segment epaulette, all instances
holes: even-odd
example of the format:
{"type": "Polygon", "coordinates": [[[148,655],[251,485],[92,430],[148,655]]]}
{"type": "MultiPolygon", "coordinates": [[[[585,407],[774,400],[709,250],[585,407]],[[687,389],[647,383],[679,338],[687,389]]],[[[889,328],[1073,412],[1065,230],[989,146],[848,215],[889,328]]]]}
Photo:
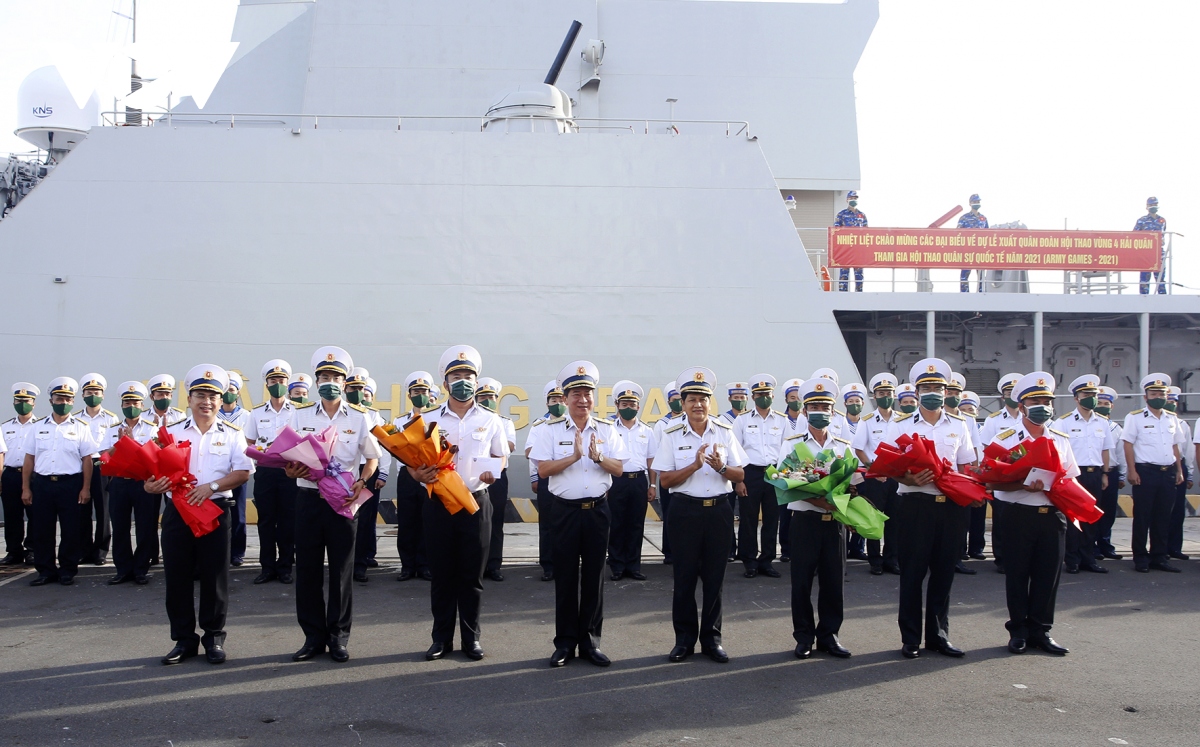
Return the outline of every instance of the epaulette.
{"type": "Polygon", "coordinates": [[[803,432],[790,436],[786,437],[783,441],[788,441],[797,439],[805,437],[807,434],[807,432],[803,432]]]}
{"type": "Polygon", "coordinates": [[[832,410],[837,414],[842,415],[843,417],[847,416],[845,412],[841,410],[838,410],[836,407],[832,410]]]}
{"type": "Polygon", "coordinates": [[[1066,438],[1068,437],[1066,433],[1052,428],[1046,428],[1047,431],[1058,436],[1066,438]]]}
{"type": "Polygon", "coordinates": [[[117,418],[116,414],[112,412],[102,408],[102,413],[106,414],[111,417],[113,418],[117,418]]]}
{"type": "Polygon", "coordinates": [[[1096,415],[1106,420],[1110,420],[1112,419],[1108,416],[1102,415],[1098,413],[1093,413],[1096,415]]]}
{"type": "Polygon", "coordinates": [[[950,417],[961,421],[965,421],[966,419],[964,416],[946,411],[946,415],[950,417]]]}
{"type": "Polygon", "coordinates": [[[849,440],[836,436],[832,436],[833,440],[849,445],[851,443],[849,440]]]}
{"type": "Polygon", "coordinates": [[[297,410],[304,409],[316,406],[317,403],[315,402],[311,402],[304,404],[299,404],[293,403],[293,405],[297,410]]]}
{"type": "Polygon", "coordinates": [[[684,424],[682,423],[676,425],[669,428],[665,429],[664,433],[672,433],[680,430],[684,428],[684,424]]]}
{"type": "Polygon", "coordinates": [[[226,426],[236,431],[241,431],[241,428],[231,422],[221,420],[219,424],[226,426]]]}
{"type": "Polygon", "coordinates": [[[361,405],[357,405],[352,403],[347,402],[346,404],[351,408],[364,414],[368,412],[367,408],[361,405]]]}
{"type": "Polygon", "coordinates": [[[987,416],[987,419],[998,416],[1004,413],[1005,411],[1006,410],[1001,410],[987,416]]]}
{"type": "Polygon", "coordinates": [[[538,426],[539,425],[546,422],[546,418],[542,417],[532,422],[530,427],[538,426]]]}
{"type": "Polygon", "coordinates": [[[1146,412],[1145,408],[1141,409],[1139,409],[1131,412],[1130,414],[1133,415],[1141,414],[1146,412]]]}
{"type": "Polygon", "coordinates": [[[721,420],[715,416],[710,416],[710,422],[720,427],[728,430],[731,429],[731,425],[721,420]]]}
{"type": "Polygon", "coordinates": [[[507,420],[511,422],[513,420],[512,419],[506,416],[500,415],[498,416],[503,420],[507,420]]]}
{"type": "Polygon", "coordinates": [[[1016,433],[1015,429],[1009,429],[997,434],[996,439],[1002,440],[1010,437],[1016,433]]]}
{"type": "Polygon", "coordinates": [[[547,420],[546,422],[549,424],[556,424],[564,421],[566,416],[558,416],[547,420]]]}
{"type": "MultiPolygon", "coordinates": [[[[913,417],[917,413],[899,413],[899,417],[890,422],[897,423],[902,422],[913,417]]],[[[895,418],[896,413],[893,413],[895,418]]]]}
{"type": "Polygon", "coordinates": [[[605,420],[599,417],[594,414],[590,415],[591,420],[599,424],[608,425],[612,425],[612,421],[605,420]]]}
{"type": "Polygon", "coordinates": [[[772,410],[770,411],[781,417],[787,417],[786,413],[781,412],[777,410],[772,410]]]}

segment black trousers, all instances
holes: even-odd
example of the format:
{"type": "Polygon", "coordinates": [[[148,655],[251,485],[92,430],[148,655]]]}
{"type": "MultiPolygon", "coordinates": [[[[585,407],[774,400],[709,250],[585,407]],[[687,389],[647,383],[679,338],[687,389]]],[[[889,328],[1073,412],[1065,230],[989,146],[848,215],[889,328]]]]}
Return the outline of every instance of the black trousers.
{"type": "Polygon", "coordinates": [[[430,501],[428,490],[410,475],[406,467],[399,465],[396,483],[397,548],[402,567],[415,573],[429,568],[424,539],[424,522],[422,516],[424,504],[430,501]]]}
{"type": "Polygon", "coordinates": [[[296,480],[287,477],[283,468],[259,467],[254,474],[254,491],[253,498],[258,516],[257,528],[260,540],[260,561],[263,572],[291,573],[295,555],[296,512],[298,490],[296,480]]]}
{"type": "MultiPolygon", "coordinates": [[[[380,491],[371,488],[371,497],[360,506],[356,516],[358,523],[358,528],[356,536],[354,559],[354,572],[365,571],[368,567],[368,561],[373,560],[377,553],[377,522],[380,491]]],[[[377,469],[365,478],[365,484],[369,486],[373,485],[378,474],[377,469]]]]}
{"type": "Polygon", "coordinates": [[[80,505],[80,538],[79,549],[81,562],[92,562],[105,559],[109,554],[112,534],[107,501],[109,478],[101,474],[99,460],[95,460],[90,488],[91,498],[89,503],[80,505]]]}
{"type": "Polygon", "coordinates": [[[5,528],[4,533],[7,552],[19,558],[33,549],[31,539],[26,532],[26,519],[31,515],[31,507],[23,504],[21,497],[23,488],[21,467],[13,466],[5,466],[0,476],[0,498],[2,502],[5,528]]]}
{"type": "Polygon", "coordinates": [[[1163,466],[1147,464],[1137,464],[1135,468],[1142,484],[1131,487],[1133,501],[1132,546],[1135,565],[1144,566],[1152,562],[1165,562],[1169,556],[1169,535],[1171,512],[1174,504],[1176,492],[1174,465],[1163,466]],[[1147,550],[1147,537],[1149,537],[1149,547],[1147,550]]]}
{"type": "Polygon", "coordinates": [[[1186,499],[1187,489],[1186,483],[1190,476],[1186,463],[1183,465],[1185,481],[1176,486],[1175,500],[1173,504],[1168,536],[1168,548],[1170,553],[1177,554],[1182,554],[1183,540],[1183,527],[1187,512],[1187,503],[1186,499]]]}
{"type": "Polygon", "coordinates": [[[553,553],[553,528],[552,530],[554,500],[548,489],[548,479],[542,478],[537,482],[536,500],[539,517],[539,564],[545,572],[550,573],[554,572],[553,553]]]}
{"type": "Polygon", "coordinates": [[[225,509],[215,530],[199,538],[195,536],[175,508],[173,500],[168,498],[162,521],[162,548],[166,595],[166,606],[172,640],[193,645],[201,643],[206,647],[216,644],[223,645],[226,637],[225,626],[228,608],[228,586],[230,551],[230,517],[229,502],[220,503],[225,509]],[[194,577],[199,572],[200,597],[197,611],[194,590],[194,577]],[[202,636],[195,634],[198,621],[202,636]]]}
{"type": "Polygon", "coordinates": [[[230,533],[231,549],[231,558],[244,558],[247,545],[246,502],[246,485],[244,484],[232,490],[233,504],[230,509],[231,523],[230,533]]]}
{"type": "Polygon", "coordinates": [[[701,500],[679,492],[673,497],[669,514],[667,530],[671,536],[674,553],[673,573],[674,579],[672,618],[677,645],[693,648],[698,639],[703,648],[721,644],[722,602],[722,589],[734,522],[733,511],[726,495],[701,500]],[[696,589],[698,579],[702,587],[702,607],[697,618],[696,589]]]}
{"type": "Polygon", "coordinates": [[[299,487],[296,508],[295,552],[296,556],[295,586],[297,617],[304,634],[306,643],[316,645],[348,644],[352,620],[353,572],[353,558],[358,517],[348,519],[336,513],[316,489],[299,487]],[[324,565],[327,554],[329,569],[327,602],[325,596],[324,565]]]}
{"type": "MultiPolygon", "coordinates": [[[[1072,523],[1066,523],[1064,562],[1069,566],[1089,565],[1095,562],[1094,558],[1096,541],[1097,524],[1081,524],[1079,529],[1072,523]]],[[[1101,466],[1080,466],[1081,474],[1076,478],[1078,483],[1100,502],[1102,494],[1102,477],[1104,473],[1101,466]]]]}
{"type": "Polygon", "coordinates": [[[744,483],[747,495],[739,497],[738,556],[749,570],[768,566],[775,559],[780,509],[777,501],[774,487],[765,482],[765,467],[750,465],[745,467],[744,483]],[[760,510],[762,521],[760,534],[759,527],[759,518],[760,510]],[[761,548],[759,543],[761,533],[761,548]]]}
{"type": "Polygon", "coordinates": [[[922,638],[922,617],[924,621],[924,639],[927,645],[935,646],[948,640],[948,620],[949,598],[957,564],[961,556],[962,539],[968,519],[967,509],[942,496],[924,493],[904,493],[899,500],[898,561],[900,565],[899,604],[898,622],[904,645],[920,645],[922,638]],[[924,584],[927,575],[929,579],[927,589],[924,584]],[[922,616],[922,600],[926,613],[922,616]]]}
{"type": "Polygon", "coordinates": [[[813,511],[790,511],[793,515],[790,528],[792,546],[795,550],[790,566],[793,636],[798,644],[811,646],[814,641],[825,642],[838,634],[843,620],[844,599],[843,590],[846,561],[846,541],[842,525],[832,519],[832,515],[813,511]],[[820,622],[815,622],[811,596],[814,576],[819,584],[817,610],[820,622]]]}
{"type": "Polygon", "coordinates": [[[146,493],[142,481],[115,477],[109,480],[108,491],[112,533],[112,557],[118,576],[143,576],[147,574],[154,556],[152,550],[158,545],[159,513],[160,496],[146,493]],[[131,534],[136,523],[136,551],[131,534]]]}
{"type": "Polygon", "coordinates": [[[779,512],[778,519],[778,527],[779,549],[780,556],[790,558],[791,556],[790,529],[792,516],[790,510],[784,510],[779,512]]]}
{"type": "Polygon", "coordinates": [[[432,576],[431,589],[431,609],[433,616],[432,640],[436,643],[449,643],[453,641],[456,620],[459,625],[461,642],[466,643],[480,640],[480,610],[483,587],[482,577],[486,564],[491,532],[492,507],[485,490],[473,494],[480,508],[474,515],[463,510],[451,515],[438,498],[425,498],[422,507],[424,534],[432,576]]]}
{"type": "Polygon", "coordinates": [[[1011,637],[1039,640],[1047,636],[1053,624],[1055,605],[1064,556],[1067,521],[1055,507],[1041,507],[1007,503],[1000,519],[1004,525],[1003,531],[1006,596],[1009,618],[1005,625],[1011,637]]]}
{"type": "Polygon", "coordinates": [[[672,496],[670,490],[665,488],[660,488],[658,493],[662,512],[662,550],[664,557],[664,562],[673,562],[673,556],[671,542],[671,533],[669,529],[669,520],[671,500],[672,496]]]}
{"type": "Polygon", "coordinates": [[[1108,486],[1102,493],[1097,506],[1104,512],[1104,516],[1096,522],[1095,541],[1097,553],[1110,552],[1116,552],[1111,540],[1111,533],[1119,508],[1119,489],[1120,471],[1119,467],[1113,467],[1108,474],[1109,481],[1108,486]]]}
{"type": "Polygon", "coordinates": [[[986,504],[982,506],[969,508],[968,526],[966,547],[968,554],[982,554],[986,547],[986,523],[988,508],[986,504]]]}
{"type": "Polygon", "coordinates": [[[608,549],[608,563],[612,573],[622,573],[628,571],[640,571],[642,548],[648,499],[649,482],[645,472],[623,474],[614,478],[608,494],[608,504],[611,515],[611,528],[608,549]]]}
{"type": "Polygon", "coordinates": [[[1003,565],[1003,533],[1004,523],[1001,518],[1004,511],[1009,504],[1002,501],[991,500],[990,504],[992,512],[992,547],[994,562],[997,566],[1003,565]]]}
{"type": "Polygon", "coordinates": [[[77,572],[80,558],[79,542],[80,536],[79,525],[81,514],[79,499],[82,488],[82,475],[45,476],[35,473],[31,478],[32,501],[29,525],[30,542],[35,556],[35,566],[39,575],[46,576],[74,577],[77,572]],[[55,555],[55,535],[56,525],[59,529],[60,539],[56,566],[55,555]]]}
{"type": "Polygon", "coordinates": [[[505,513],[509,497],[509,482],[506,467],[495,482],[487,487],[488,498],[492,505],[491,531],[488,558],[486,566],[486,570],[499,570],[503,561],[504,527],[505,513]]]}
{"type": "Polygon", "coordinates": [[[570,501],[556,497],[552,515],[556,622],[555,647],[574,651],[576,647],[586,650],[597,648],[602,634],[603,616],[603,570],[609,542],[611,515],[607,499],[603,496],[579,501],[570,501]]]}
{"type": "Polygon", "coordinates": [[[873,566],[897,564],[897,540],[896,533],[899,522],[896,518],[898,503],[897,492],[898,484],[894,479],[888,478],[883,481],[872,479],[866,480],[857,487],[858,494],[864,497],[876,508],[890,518],[884,523],[884,532],[882,540],[866,540],[866,546],[869,564],[873,566]]]}

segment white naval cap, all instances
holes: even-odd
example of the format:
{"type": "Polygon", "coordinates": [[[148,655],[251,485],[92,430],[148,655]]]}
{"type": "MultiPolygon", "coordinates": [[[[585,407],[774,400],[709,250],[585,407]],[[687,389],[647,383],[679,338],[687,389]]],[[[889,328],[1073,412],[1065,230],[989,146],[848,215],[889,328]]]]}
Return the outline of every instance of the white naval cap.
{"type": "Polygon", "coordinates": [[[841,389],[841,394],[844,401],[853,396],[857,396],[866,400],[866,391],[862,384],[855,382],[847,385],[841,389]]]}
{"type": "Polygon", "coordinates": [[[598,369],[591,361],[581,360],[576,360],[564,367],[558,374],[557,381],[564,394],[571,389],[580,387],[596,389],[600,380],[598,369]]]}
{"type": "Polygon", "coordinates": [[[446,350],[442,355],[439,361],[439,376],[444,380],[449,373],[459,370],[468,370],[477,375],[481,374],[482,366],[482,359],[479,353],[474,347],[467,345],[455,345],[446,350]]]}
{"type": "Polygon", "coordinates": [[[917,398],[918,396],[915,387],[910,383],[905,383],[898,386],[896,390],[896,396],[898,400],[907,397],[917,398]]]}
{"type": "Polygon", "coordinates": [[[1105,399],[1111,402],[1115,401],[1117,394],[1116,390],[1114,388],[1107,386],[1099,386],[1098,399],[1105,399]]]}
{"type": "Polygon", "coordinates": [[[185,379],[188,393],[198,390],[211,391],[222,393],[228,390],[230,376],[223,368],[210,364],[201,364],[190,368],[185,379]]]}
{"type": "Polygon", "coordinates": [[[1085,374],[1076,378],[1070,383],[1069,390],[1073,395],[1078,393],[1082,390],[1098,390],[1100,386],[1100,377],[1094,374],[1085,374]]]}
{"type": "Polygon", "coordinates": [[[899,384],[898,380],[893,374],[884,372],[875,375],[870,381],[870,388],[872,392],[882,387],[895,389],[899,384]]]}
{"type": "Polygon", "coordinates": [[[960,373],[952,371],[946,385],[948,389],[956,389],[960,391],[964,390],[966,386],[966,381],[964,376],[960,373]]]}
{"type": "Polygon", "coordinates": [[[406,385],[406,390],[410,390],[417,387],[423,387],[432,389],[434,385],[432,374],[426,371],[418,370],[407,375],[405,379],[406,385]]]}
{"type": "Polygon", "coordinates": [[[1023,374],[1014,372],[1006,374],[999,379],[997,386],[997,391],[1003,395],[1004,389],[1014,387],[1023,374]]]}
{"type": "Polygon", "coordinates": [[[630,380],[621,380],[614,385],[612,393],[614,403],[622,399],[632,399],[640,402],[643,398],[644,393],[642,387],[630,380]]]}
{"type": "Polygon", "coordinates": [[[966,404],[970,404],[978,407],[980,404],[979,396],[975,392],[968,390],[964,390],[961,397],[960,406],[966,404]]]}
{"type": "Polygon", "coordinates": [[[52,396],[56,394],[75,396],[79,390],[78,382],[74,379],[69,377],[58,377],[51,381],[49,387],[49,394],[52,396]]]}
{"type": "Polygon", "coordinates": [[[557,379],[547,382],[543,389],[544,399],[547,399],[552,396],[563,396],[563,393],[558,384],[557,379]]]}
{"type": "Polygon", "coordinates": [[[176,381],[174,377],[168,374],[160,374],[151,378],[148,383],[148,388],[151,393],[162,391],[170,392],[174,390],[176,386],[176,381]]]}
{"type": "Polygon", "coordinates": [[[429,395],[432,401],[438,400],[441,396],[441,391],[439,387],[435,384],[431,384],[429,387],[429,395]]]}
{"type": "Polygon", "coordinates": [[[925,383],[941,384],[946,385],[952,372],[947,362],[938,358],[932,357],[920,360],[913,364],[909,373],[909,381],[915,386],[925,383]]]}
{"type": "Polygon", "coordinates": [[[1179,401],[1182,391],[1180,387],[1172,385],[1173,386],[1168,387],[1167,394],[1167,399],[1170,401],[1179,401]]]}
{"type": "Polygon", "coordinates": [[[354,368],[353,360],[346,350],[336,346],[325,346],[318,349],[311,357],[310,364],[316,375],[326,370],[346,376],[350,374],[354,368]]]}
{"type": "Polygon", "coordinates": [[[123,382],[120,386],[122,400],[133,399],[144,399],[148,397],[148,390],[140,381],[133,380],[123,382]]]}
{"type": "Polygon", "coordinates": [[[94,388],[98,388],[103,391],[107,389],[107,381],[100,373],[86,373],[80,380],[80,389],[94,388]]]}
{"type": "Polygon", "coordinates": [[[710,369],[703,367],[691,367],[684,370],[676,380],[676,389],[683,398],[689,393],[697,393],[711,395],[715,392],[716,382],[715,373],[710,369]]]}
{"type": "Polygon", "coordinates": [[[750,384],[752,393],[771,392],[777,384],[776,378],[769,374],[763,373],[759,373],[752,376],[750,384]]]}
{"type": "Polygon", "coordinates": [[[819,376],[803,382],[800,388],[802,402],[806,404],[810,402],[834,402],[838,396],[839,392],[838,384],[826,376],[819,376]]]}
{"type": "Polygon", "coordinates": [[[35,398],[40,395],[40,389],[34,384],[27,382],[15,382],[12,387],[12,392],[15,398],[35,398]]]}
{"type": "Polygon", "coordinates": [[[1170,376],[1164,373],[1152,373],[1147,376],[1142,378],[1141,383],[1142,390],[1155,389],[1161,389],[1165,390],[1172,385],[1172,380],[1170,376]]]}
{"type": "Polygon", "coordinates": [[[839,382],[839,378],[837,372],[831,368],[818,368],[809,379],[822,378],[826,378],[832,380],[835,384],[839,382]]]}
{"type": "Polygon", "coordinates": [[[377,391],[376,381],[371,377],[367,376],[364,382],[364,389],[370,392],[374,395],[377,391]]]}
{"type": "Polygon", "coordinates": [[[290,365],[286,360],[280,359],[272,359],[265,363],[262,369],[261,375],[264,380],[271,376],[277,376],[281,375],[290,380],[292,373],[292,369],[290,365]]]}
{"type": "Polygon", "coordinates": [[[502,383],[493,378],[487,377],[482,377],[478,379],[475,395],[478,396],[482,394],[493,394],[498,396],[502,388],[502,383]]]}
{"type": "Polygon", "coordinates": [[[293,388],[300,387],[307,389],[311,388],[312,382],[312,378],[310,375],[303,373],[294,373],[289,381],[288,389],[289,393],[293,388]]]}
{"type": "Polygon", "coordinates": [[[740,381],[735,382],[730,382],[727,386],[727,395],[739,394],[744,394],[748,395],[750,390],[750,386],[748,382],[740,381]]]}
{"type": "Polygon", "coordinates": [[[361,384],[365,386],[366,379],[369,377],[369,372],[365,367],[357,366],[352,368],[346,379],[346,384],[361,384]]]}
{"type": "Polygon", "coordinates": [[[1051,373],[1044,371],[1036,371],[1023,375],[1017,382],[1013,391],[1014,399],[1019,402],[1029,397],[1054,397],[1054,387],[1055,379],[1051,373]]]}
{"type": "Polygon", "coordinates": [[[783,384],[784,392],[785,397],[793,392],[799,392],[802,387],[804,382],[797,378],[787,379],[783,384]]]}
{"type": "Polygon", "coordinates": [[[672,395],[679,396],[679,393],[676,381],[671,381],[664,385],[662,390],[665,397],[669,400],[672,395]]]}
{"type": "Polygon", "coordinates": [[[240,393],[242,386],[242,379],[241,375],[231,370],[227,370],[229,381],[227,389],[231,388],[240,393]]]}

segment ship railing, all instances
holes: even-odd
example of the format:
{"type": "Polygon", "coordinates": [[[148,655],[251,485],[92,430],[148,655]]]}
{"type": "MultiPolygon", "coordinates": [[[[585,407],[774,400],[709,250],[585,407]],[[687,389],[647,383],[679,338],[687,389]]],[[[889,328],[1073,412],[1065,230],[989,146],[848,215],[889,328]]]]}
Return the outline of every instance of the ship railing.
{"type": "MultiPolygon", "coordinates": [[[[1141,273],[1134,271],[1119,271],[983,270],[983,293],[1015,293],[1105,295],[1138,294],[1142,292],[1141,273]]],[[[960,269],[866,268],[864,272],[863,291],[884,293],[911,292],[961,292],[960,269]]],[[[1200,293],[1200,283],[1192,284],[1176,281],[1172,263],[1177,241],[1186,237],[1179,232],[1165,232],[1162,271],[1158,280],[1152,275],[1147,286],[1148,294],[1156,295],[1161,284],[1165,295],[1200,293]]],[[[840,268],[828,267],[826,250],[805,248],[805,252],[815,272],[819,273],[824,289],[836,292],[840,291],[840,268]]],[[[973,269],[969,279],[969,293],[979,293],[980,273],[973,269]]],[[[827,227],[797,227],[797,232],[828,231],[827,227]]],[[[847,282],[849,292],[855,288],[854,271],[850,270],[847,282]]]]}
{"type": "MultiPolygon", "coordinates": [[[[292,128],[293,132],[339,125],[403,130],[473,130],[486,131],[489,122],[520,120],[556,121],[571,130],[640,134],[723,134],[727,137],[743,136],[751,138],[749,121],[731,120],[617,118],[537,117],[526,115],[503,116],[324,114],[196,112],[188,113],[164,110],[158,112],[144,111],[140,126],[198,126],[292,128]]],[[[139,126],[124,121],[125,110],[101,112],[102,125],[112,127],[139,126]]]]}

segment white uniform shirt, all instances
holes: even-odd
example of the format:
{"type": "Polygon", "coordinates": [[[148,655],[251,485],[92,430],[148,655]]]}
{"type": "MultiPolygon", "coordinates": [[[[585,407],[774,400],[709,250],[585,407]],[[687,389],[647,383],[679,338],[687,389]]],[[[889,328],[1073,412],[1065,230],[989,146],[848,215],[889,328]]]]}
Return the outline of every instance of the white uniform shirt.
{"type": "MultiPolygon", "coordinates": [[[[230,427],[218,417],[203,434],[190,417],[168,428],[167,432],[178,442],[189,441],[191,445],[189,467],[191,474],[195,476],[198,485],[206,485],[219,480],[235,471],[244,470],[252,473],[255,469],[253,461],[245,454],[247,443],[243,432],[230,427]]],[[[213,494],[213,498],[232,498],[232,490],[225,490],[213,494]]]]}
{"type": "Polygon", "coordinates": [[[624,462],[623,472],[630,473],[645,471],[657,452],[658,446],[658,441],[655,437],[654,430],[639,419],[635,419],[633,428],[626,428],[620,419],[613,422],[615,427],[622,437],[627,451],[627,456],[624,462]]]}
{"type": "Polygon", "coordinates": [[[120,423],[122,418],[107,410],[100,408],[94,416],[89,416],[85,410],[74,414],[75,418],[87,424],[91,429],[93,438],[97,443],[103,445],[109,443],[110,437],[108,431],[120,423]]]}
{"type": "Polygon", "coordinates": [[[505,416],[498,416],[500,417],[506,440],[510,445],[509,452],[510,453],[515,449],[516,439],[515,425],[511,419],[505,416]]]}
{"type": "Polygon", "coordinates": [[[5,458],[5,466],[13,467],[18,469],[22,467],[25,454],[25,438],[28,433],[40,419],[31,415],[26,423],[22,423],[15,417],[3,423],[0,432],[8,449],[5,458]]]}
{"type": "Polygon", "coordinates": [[[533,422],[527,435],[524,450],[529,466],[529,474],[531,484],[536,482],[539,478],[537,468],[537,461],[529,457],[534,440],[534,431],[545,423],[548,418],[542,417],[533,422]]]}
{"type": "MultiPolygon", "coordinates": [[[[706,455],[716,449],[727,466],[742,467],[747,464],[747,456],[729,427],[717,418],[711,416],[702,436],[695,432],[686,418],[682,422],[665,429],[654,459],[654,468],[661,473],[681,469],[695,462],[697,450],[703,445],[709,445],[706,455]]],[[[701,468],[692,474],[681,484],[670,489],[672,494],[681,493],[696,498],[708,498],[727,495],[733,491],[732,483],[724,476],[714,470],[706,463],[702,463],[701,468]]]]}
{"type": "MultiPolygon", "coordinates": [[[[308,433],[319,434],[332,424],[336,429],[336,442],[331,455],[346,471],[352,471],[360,462],[359,457],[364,456],[369,459],[378,459],[382,453],[377,441],[370,431],[373,422],[362,407],[349,404],[343,400],[332,418],[326,413],[322,402],[295,408],[290,426],[302,436],[308,433]]],[[[296,480],[299,487],[317,489],[317,483],[301,478],[296,480]]]]}
{"type": "Polygon", "coordinates": [[[1108,423],[1114,446],[1113,450],[1110,454],[1110,468],[1115,465],[1119,468],[1119,480],[1125,480],[1127,475],[1127,467],[1122,439],[1123,429],[1121,425],[1115,421],[1106,419],[1108,423]]]}
{"type": "Polygon", "coordinates": [[[218,409],[218,418],[235,426],[244,433],[247,425],[252,417],[251,411],[243,408],[239,404],[233,411],[228,412],[218,409]]]}
{"type": "MultiPolygon", "coordinates": [[[[436,424],[449,443],[459,448],[455,461],[457,469],[470,491],[475,493],[488,487],[476,476],[471,476],[467,467],[472,457],[505,457],[510,453],[500,416],[474,403],[461,419],[446,404],[422,415],[425,424],[436,424]]],[[[493,473],[498,480],[500,473],[493,473]]]]}
{"type": "Polygon", "coordinates": [[[1010,428],[1015,428],[1020,425],[1021,417],[1019,413],[1015,417],[1009,414],[1006,407],[990,415],[985,419],[983,424],[976,429],[979,442],[985,447],[993,441],[998,433],[1010,428]]]}
{"type": "Polygon", "coordinates": [[[1109,451],[1110,467],[1112,463],[1112,452],[1115,446],[1108,420],[1094,413],[1087,419],[1077,409],[1052,422],[1051,427],[1066,434],[1070,440],[1073,453],[1079,466],[1103,467],[1103,451],[1109,451]]]}
{"type": "MultiPolygon", "coordinates": [[[[974,462],[976,457],[969,426],[963,417],[954,415],[942,410],[937,421],[932,425],[925,421],[919,410],[915,413],[894,417],[889,426],[888,434],[885,442],[894,445],[901,434],[911,434],[921,436],[933,442],[939,456],[949,461],[956,470],[960,464],[968,464],[974,462]]],[[[923,492],[928,493],[936,491],[936,486],[932,484],[919,487],[900,484],[898,490],[899,494],[923,492]]]]}
{"type": "Polygon", "coordinates": [[[277,412],[269,400],[250,411],[250,416],[247,420],[243,432],[248,443],[264,449],[272,443],[284,426],[291,424],[296,408],[292,402],[285,400],[277,412]]]}
{"type": "Polygon", "coordinates": [[[1183,431],[1183,435],[1182,442],[1180,446],[1181,457],[1187,466],[1188,470],[1189,480],[1195,477],[1197,467],[1194,457],[1194,450],[1191,446],[1194,442],[1192,430],[1189,424],[1183,418],[1179,418],[1179,423],[1183,431]]]}
{"type": "Polygon", "coordinates": [[[653,429],[656,442],[661,444],[664,430],[679,423],[684,416],[681,414],[677,415],[673,413],[670,413],[655,422],[653,429]]]}
{"type": "MultiPolygon", "coordinates": [[[[1080,470],[1077,465],[1072,447],[1072,439],[1063,432],[1051,427],[1043,428],[1044,435],[1053,441],[1058,451],[1061,463],[1065,470],[1064,478],[1073,478],[1080,475],[1080,470]]],[[[1024,490],[1008,491],[994,490],[995,499],[1005,502],[1033,506],[1048,506],[1052,505],[1045,491],[1031,492],[1024,490]]],[[[1008,429],[999,433],[993,442],[1009,449],[1016,447],[1031,435],[1022,427],[1008,429]]]]}
{"type": "MultiPolygon", "coordinates": [[[[612,476],[588,456],[592,436],[595,436],[599,450],[606,460],[611,459],[624,463],[630,456],[622,434],[613,423],[591,416],[582,431],[581,437],[583,457],[559,473],[548,477],[548,489],[553,495],[566,500],[584,500],[601,497],[606,494],[612,483],[612,476]]],[[[537,433],[530,435],[534,440],[530,456],[540,462],[566,458],[573,454],[576,435],[579,431],[573,420],[567,416],[551,419],[538,428],[537,433]]]]}
{"type": "MultiPolygon", "coordinates": [[[[848,449],[852,449],[850,441],[833,435],[827,431],[826,439],[823,445],[818,443],[809,430],[807,429],[802,433],[792,436],[785,440],[777,467],[782,467],[784,461],[789,454],[793,453],[794,446],[799,441],[807,444],[814,453],[827,450],[832,451],[836,457],[843,457],[848,449]]],[[[829,513],[825,510],[806,500],[797,500],[787,504],[788,510],[801,511],[809,511],[821,513],[829,513]]]]}
{"type": "MultiPolygon", "coordinates": [[[[831,414],[831,421],[828,430],[830,434],[840,438],[849,439],[853,437],[853,428],[843,413],[835,408],[831,414]]],[[[803,423],[802,431],[807,431],[807,418],[801,413],[800,419],[803,423]]]]}
{"type": "Polygon", "coordinates": [[[885,440],[891,420],[897,416],[896,411],[890,411],[891,418],[885,419],[877,409],[869,415],[862,418],[851,442],[851,448],[863,452],[868,458],[873,460],[878,445],[885,440]]]}
{"type": "Polygon", "coordinates": [[[48,476],[79,474],[82,470],[81,462],[84,457],[95,456],[101,449],[101,445],[95,438],[89,425],[70,415],[60,424],[56,424],[51,415],[37,421],[34,427],[26,431],[23,452],[34,456],[34,469],[37,474],[48,476]]]}
{"type": "Polygon", "coordinates": [[[1122,440],[1133,445],[1135,463],[1164,466],[1174,464],[1176,460],[1174,450],[1175,444],[1184,449],[1184,433],[1177,416],[1163,409],[1160,416],[1154,416],[1148,407],[1130,413],[1126,416],[1123,429],[1122,440]]]}
{"type": "MultiPolygon", "coordinates": [[[[128,435],[139,444],[144,444],[156,436],[159,428],[153,423],[140,416],[135,423],[129,427],[128,435]]],[[[123,419],[107,430],[105,439],[102,443],[105,450],[111,449],[120,438],[122,429],[127,426],[127,422],[123,419]]]]}
{"type": "Polygon", "coordinates": [[[776,464],[779,460],[782,442],[789,430],[787,415],[771,410],[764,419],[755,408],[738,418],[733,424],[734,435],[746,454],[749,464],[764,467],[776,464]]]}

